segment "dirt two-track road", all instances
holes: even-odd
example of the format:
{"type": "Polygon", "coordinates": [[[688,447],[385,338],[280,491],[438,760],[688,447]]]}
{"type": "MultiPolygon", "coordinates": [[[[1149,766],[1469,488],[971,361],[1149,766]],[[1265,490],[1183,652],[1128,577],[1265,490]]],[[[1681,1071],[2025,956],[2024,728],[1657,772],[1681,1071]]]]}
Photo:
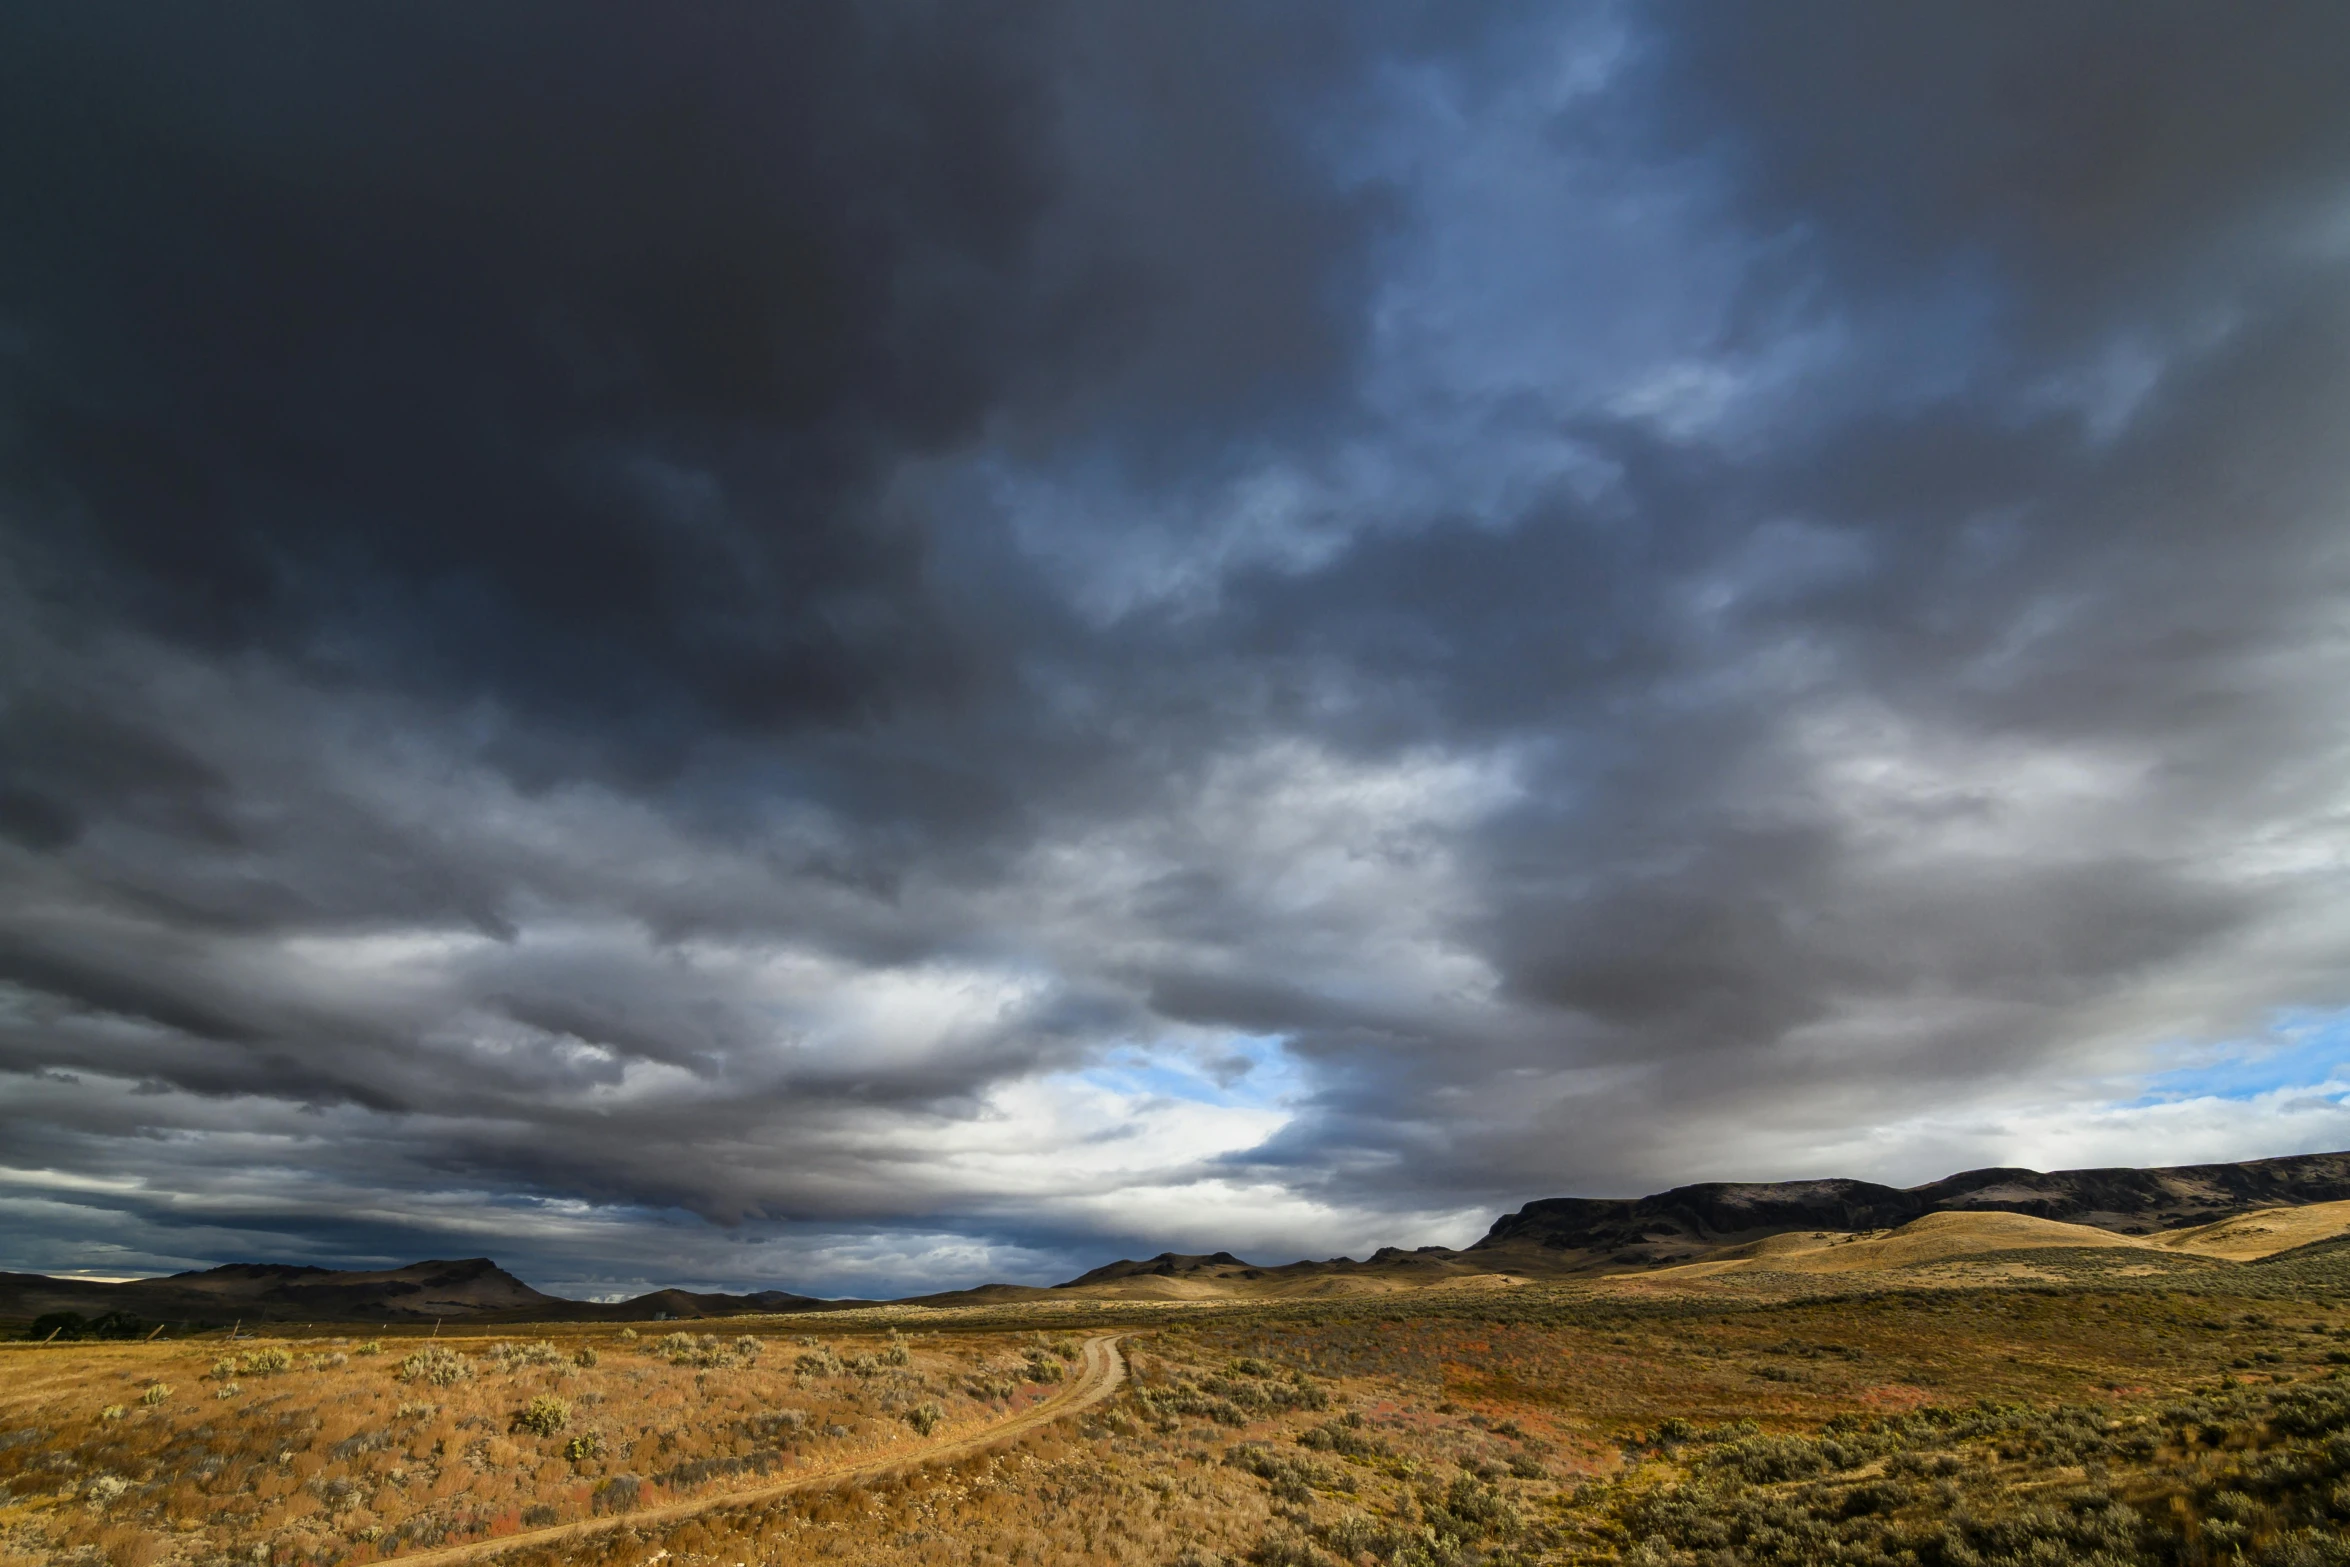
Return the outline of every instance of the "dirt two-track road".
{"type": "Polygon", "coordinates": [[[1105,1401],[1126,1376],[1115,1333],[1086,1340],[1078,1375],[1055,1398],[985,1427],[880,1458],[804,1472],[777,1483],[398,1556],[401,1567],[438,1567],[481,1561],[509,1551],[576,1541],[619,1528],[670,1524],[705,1513],[757,1504],[781,1496],[878,1478],[928,1464],[967,1457],[1105,1401]]]}

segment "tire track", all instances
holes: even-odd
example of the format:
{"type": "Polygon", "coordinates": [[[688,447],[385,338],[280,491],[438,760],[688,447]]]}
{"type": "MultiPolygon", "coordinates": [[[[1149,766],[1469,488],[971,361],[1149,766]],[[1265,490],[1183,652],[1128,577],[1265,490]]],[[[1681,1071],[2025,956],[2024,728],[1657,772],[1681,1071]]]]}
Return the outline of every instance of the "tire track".
{"type": "Polygon", "coordinates": [[[1053,1399],[993,1425],[922,1448],[794,1476],[774,1484],[465,1543],[384,1558],[403,1567],[445,1567],[480,1561],[511,1551],[574,1542],[622,1528],[666,1525],[724,1509],[750,1506],[792,1494],[872,1479],[977,1453],[1106,1401],[1125,1379],[1125,1363],[1116,1346],[1120,1335],[1108,1334],[1085,1340],[1080,1378],[1053,1399]]]}

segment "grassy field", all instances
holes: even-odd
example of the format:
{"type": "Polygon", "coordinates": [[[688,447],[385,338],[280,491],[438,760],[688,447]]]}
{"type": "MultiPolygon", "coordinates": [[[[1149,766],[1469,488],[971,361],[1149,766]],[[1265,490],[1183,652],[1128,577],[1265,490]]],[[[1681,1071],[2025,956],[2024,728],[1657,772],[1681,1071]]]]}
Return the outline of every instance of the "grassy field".
{"type": "Polygon", "coordinates": [[[2350,1243],[2327,1242],[2245,1265],[2186,1258],[2166,1272],[2113,1248],[1969,1254],[1970,1272],[1781,1273],[1431,1292],[1319,1303],[1129,1303],[730,1321],[711,1334],[576,1327],[369,1340],[340,1334],[0,1348],[0,1564],[358,1564],[513,1538],[505,1563],[1086,1563],[1289,1566],[1556,1563],[2350,1563],[2350,1243]],[[1065,1394],[1084,1338],[1119,1334],[1131,1375],[1107,1402],[956,1458],[922,1459],[1065,1394]],[[801,1475],[813,1489],[660,1521],[653,1509],[726,1497],[801,1475]],[[529,1530],[601,1519],[593,1537],[532,1545],[529,1530]],[[826,1483],[844,1465],[895,1457],[894,1474],[826,1483]]]}

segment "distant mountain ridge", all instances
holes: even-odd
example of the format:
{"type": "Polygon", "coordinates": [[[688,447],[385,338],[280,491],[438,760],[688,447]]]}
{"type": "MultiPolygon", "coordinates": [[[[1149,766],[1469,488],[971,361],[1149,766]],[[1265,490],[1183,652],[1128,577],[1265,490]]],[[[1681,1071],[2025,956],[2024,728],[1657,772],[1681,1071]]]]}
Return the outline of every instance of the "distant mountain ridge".
{"type": "Polygon", "coordinates": [[[292,1264],[232,1264],[157,1278],[111,1283],[0,1273],[0,1315],[34,1318],[67,1311],[90,1318],[114,1311],[147,1322],[313,1321],[391,1324],[456,1319],[561,1320],[642,1320],[818,1310],[837,1304],[774,1290],[743,1295],[705,1294],[667,1288],[613,1304],[577,1301],[540,1292],[486,1258],[424,1261],[389,1270],[337,1270],[292,1264]]]}
{"type": "MultiPolygon", "coordinates": [[[[1762,1243],[1781,1248],[1895,1230],[1935,1215],[2011,1215],[2125,1237],[2169,1236],[2164,1245],[2204,1246],[2189,1230],[2257,1210],[2311,1208],[2303,1228],[2350,1225],[2350,1151],[2219,1164],[2042,1172],[2018,1168],[1975,1169],[1909,1189],[1839,1178],[1760,1183],[1704,1182],[1638,1198],[1545,1198],[1498,1217],[1485,1236],[1465,1249],[1382,1247],[1371,1256],[1256,1266],[1227,1251],[1112,1261],[1049,1289],[1004,1284],[911,1298],[899,1304],[944,1306],[1004,1303],[1072,1294],[1108,1299],[1298,1298],[1392,1292],[1439,1284],[1504,1285],[1528,1279],[1619,1274],[1700,1262],[1715,1269],[1762,1243]],[[2340,1219],[2319,1208],[2345,1203],[2340,1219]]],[[[338,1270],[291,1264],[235,1264],[160,1278],[109,1283],[0,1273],[0,1317],[119,1313],[146,1323],[499,1321],[640,1321],[840,1310],[874,1302],[822,1300],[781,1291],[730,1294],[664,1289],[616,1302],[585,1302],[544,1294],[485,1258],[425,1261],[385,1270],[338,1270]]]]}
{"type": "Polygon", "coordinates": [[[1366,1263],[1347,1258],[1273,1266],[1252,1265],[1227,1252],[1113,1262],[1054,1287],[1131,1298],[1200,1298],[1219,1293],[1284,1296],[1367,1293],[1476,1279],[1595,1275],[1698,1261],[1723,1250],[1784,1234],[1846,1234],[1890,1230],[1937,1213],[2010,1213],[2135,1237],[2188,1228],[2253,1209],[2306,1206],[2350,1199],[2350,1152],[2279,1157],[2248,1162],[2139,1169],[2124,1167],[2047,1172],[2005,1167],[1968,1171],[1910,1189],[1845,1178],[1694,1184],[1639,1198],[1546,1198],[1499,1217],[1485,1236],[1465,1249],[1381,1247],[1366,1263]]]}
{"type": "Polygon", "coordinates": [[[2350,1199],[2350,1153],[2324,1153],[2243,1162],[2139,1169],[2123,1167],[2042,1172],[2019,1168],[1982,1168],[1905,1190],[1847,1178],[1759,1183],[1701,1183],[1635,1199],[1552,1198],[1539,1200],[1499,1219],[1467,1253],[1599,1253],[1616,1262],[1662,1262],[1688,1251],[1802,1230],[1857,1231],[1888,1229],[1940,1212],[2010,1212],[2135,1235],[2196,1225],[2257,1207],[2287,1207],[2350,1199]]]}

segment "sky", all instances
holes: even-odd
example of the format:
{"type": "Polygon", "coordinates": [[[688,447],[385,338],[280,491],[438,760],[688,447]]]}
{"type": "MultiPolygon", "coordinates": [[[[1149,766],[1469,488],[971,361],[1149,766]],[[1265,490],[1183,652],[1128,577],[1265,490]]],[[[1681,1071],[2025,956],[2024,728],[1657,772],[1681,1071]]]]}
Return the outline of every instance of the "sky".
{"type": "Polygon", "coordinates": [[[609,1297],[662,1283],[862,1296],[1065,1278],[1112,1257],[1223,1249],[1263,1262],[1468,1240],[1530,1198],[1837,1174],[1911,1185],[1969,1167],[2174,1164],[2350,1148],[2350,72],[2350,11],[2337,4],[1043,5],[76,4],[0,10],[0,1135],[0,1268],[129,1276],[252,1259],[355,1266],[487,1254],[552,1292],[609,1297]]]}

